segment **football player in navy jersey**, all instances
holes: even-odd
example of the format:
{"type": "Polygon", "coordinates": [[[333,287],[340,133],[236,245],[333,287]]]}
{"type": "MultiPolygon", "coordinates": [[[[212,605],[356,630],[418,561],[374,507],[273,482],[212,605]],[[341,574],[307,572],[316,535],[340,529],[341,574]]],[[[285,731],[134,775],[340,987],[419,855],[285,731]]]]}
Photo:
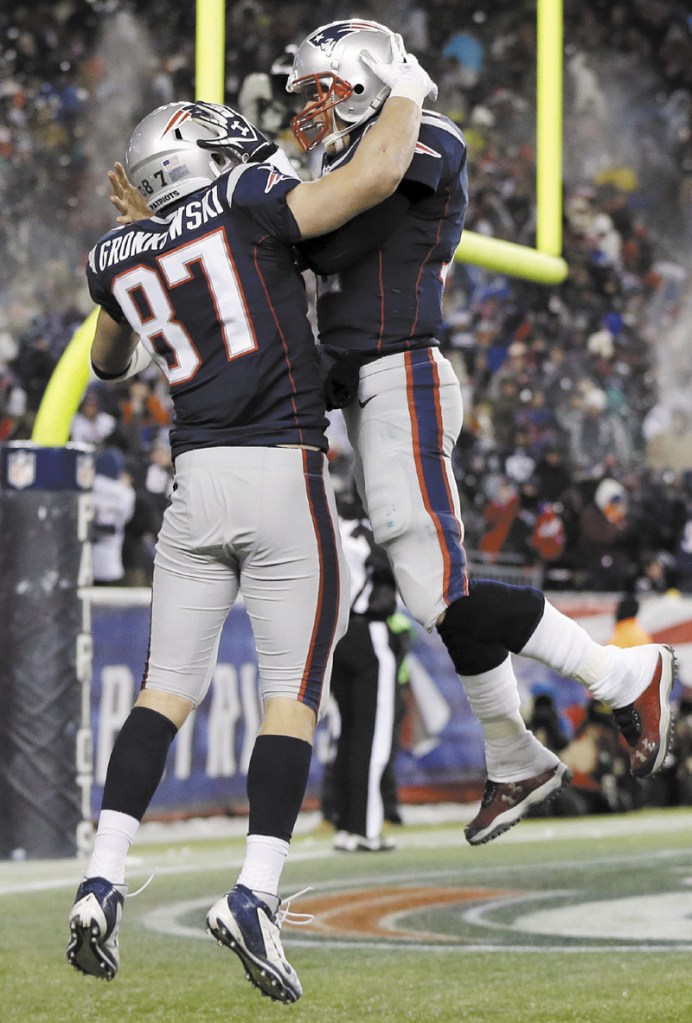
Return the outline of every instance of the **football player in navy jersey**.
{"type": "MultiPolygon", "coordinates": [[[[484,731],[488,779],[480,810],[464,831],[470,844],[480,844],[495,838],[570,781],[567,768],[528,731],[521,717],[519,693],[510,654],[523,654],[581,681],[598,700],[609,705],[629,746],[631,770],[640,779],[658,771],[667,753],[671,730],[670,693],[674,679],[674,654],[669,647],[651,644],[626,651],[594,643],[582,628],[555,609],[538,589],[467,578],[462,521],[451,457],[462,423],[461,390],[453,370],[438,348],[445,275],[460,240],[468,198],[466,145],[460,129],[447,118],[426,108],[411,163],[393,194],[337,231],[301,245],[304,258],[317,275],[317,319],[326,397],[331,407],[342,407],[355,459],[356,480],[378,543],[388,552],[402,598],[414,617],[429,630],[438,630],[484,731]]],[[[286,87],[305,101],[291,125],[303,150],[323,146],[322,181],[351,165],[379,122],[388,87],[357,56],[363,49],[382,57],[398,45],[398,36],[379,23],[354,19],[327,24],[310,33],[298,46],[286,87]]]]}
{"type": "Polygon", "coordinates": [[[295,243],[336,227],[393,193],[413,154],[423,100],[436,87],[417,62],[400,48],[385,59],[363,53],[372,74],[385,76],[389,97],[377,128],[348,167],[326,179],[301,183],[284,155],[235,110],[210,103],[173,103],[153,111],[133,130],[122,174],[137,187],[154,215],[107,233],[89,253],[87,276],[91,295],[100,308],[91,357],[98,378],[121,381],[154,361],[168,379],[175,411],[171,439],[175,468],[174,492],[158,536],[153,575],[150,646],[140,694],[115,743],[109,763],[93,853],[70,914],[69,962],[84,973],[111,980],[119,967],[118,935],[125,890],[125,859],[140,822],[161,779],[171,740],[210,686],[223,624],[240,590],[254,631],[264,712],[248,770],[249,824],[245,859],[236,885],[208,911],[208,931],[240,957],[250,982],[277,1001],[296,1002],[303,990],[283,952],[279,928],[287,912],[277,893],[281,873],[306,787],[315,722],[325,701],[334,646],[347,627],[349,588],[325,457],[325,406],[301,273],[295,261],[295,243]]]}

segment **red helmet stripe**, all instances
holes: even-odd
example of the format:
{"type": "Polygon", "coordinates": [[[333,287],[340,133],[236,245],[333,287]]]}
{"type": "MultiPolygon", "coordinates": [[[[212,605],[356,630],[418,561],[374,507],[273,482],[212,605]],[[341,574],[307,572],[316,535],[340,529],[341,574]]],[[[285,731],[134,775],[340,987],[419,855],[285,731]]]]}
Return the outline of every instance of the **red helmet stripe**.
{"type": "Polygon", "coordinates": [[[162,133],[162,137],[163,137],[176,126],[186,120],[191,116],[189,111],[184,109],[180,109],[173,115],[165,127],[162,133]]]}

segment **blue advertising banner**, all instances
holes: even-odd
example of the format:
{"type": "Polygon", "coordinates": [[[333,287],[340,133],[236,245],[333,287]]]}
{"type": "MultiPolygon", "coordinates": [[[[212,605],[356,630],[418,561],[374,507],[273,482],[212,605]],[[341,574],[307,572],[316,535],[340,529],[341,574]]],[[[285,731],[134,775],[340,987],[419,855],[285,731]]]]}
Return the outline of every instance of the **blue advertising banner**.
{"type": "MultiPolygon", "coordinates": [[[[149,817],[183,816],[244,812],[246,772],[261,714],[253,636],[244,606],[235,605],[223,631],[218,661],[208,695],[175,739],[164,778],[150,807],[149,817]]],[[[413,649],[409,657],[410,697],[405,739],[398,759],[397,775],[400,786],[432,786],[479,778],[484,774],[481,730],[469,710],[461,685],[453,671],[439,637],[415,626],[413,649]]],[[[98,813],[109,756],[117,734],[129,712],[140,685],[146,660],[149,619],[147,591],[93,590],[92,623],[94,650],[91,711],[94,745],[94,780],[91,799],[94,816],[98,813]]],[[[318,726],[307,796],[318,799],[323,770],[331,747],[330,730],[335,710],[332,705],[318,726]]]]}
{"type": "MultiPolygon", "coordinates": [[[[222,636],[217,666],[207,698],[181,730],[173,745],[163,781],[150,807],[149,816],[156,818],[246,812],[246,772],[261,713],[253,638],[245,608],[240,603],[231,611],[222,636]]],[[[485,779],[482,733],[437,633],[428,634],[414,622],[413,645],[407,661],[410,678],[407,713],[397,765],[398,787],[412,799],[434,801],[466,792],[475,799],[485,779]]],[[[142,678],[147,652],[150,591],[91,589],[94,650],[91,717],[94,743],[94,780],[90,801],[96,817],[112,744],[133,703],[142,678]]],[[[675,644],[681,685],[692,686],[692,600],[678,595],[643,600],[640,619],[655,641],[675,644]]],[[[571,735],[570,712],[586,703],[589,695],[580,684],[563,678],[537,662],[514,657],[523,711],[529,713],[533,696],[550,692],[567,734],[571,735]]],[[[598,642],[608,643],[613,627],[614,595],[556,595],[555,604],[582,624],[598,642]]],[[[331,731],[338,717],[332,704],[317,729],[307,797],[317,801],[325,764],[333,746],[331,731]]]]}

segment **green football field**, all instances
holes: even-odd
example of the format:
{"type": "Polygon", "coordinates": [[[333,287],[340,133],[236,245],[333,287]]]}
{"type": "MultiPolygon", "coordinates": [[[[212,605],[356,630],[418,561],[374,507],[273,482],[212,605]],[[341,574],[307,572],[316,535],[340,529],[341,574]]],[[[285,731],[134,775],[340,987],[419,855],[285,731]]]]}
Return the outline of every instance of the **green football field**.
{"type": "Polygon", "coordinates": [[[692,811],[672,810],[576,819],[528,820],[488,846],[473,849],[464,842],[461,823],[407,825],[395,831],[399,847],[391,853],[333,853],[330,833],[323,825],[297,835],[284,873],[282,895],[312,886],[291,908],[315,915],[309,927],[284,927],[284,947],[303,984],[304,997],[291,1007],[269,1001],[247,983],[238,959],[204,933],[207,908],[235,879],[244,847],[238,831],[219,836],[204,827],[144,828],[127,873],[132,891],[156,869],[155,879],[138,897],[127,900],[121,934],[121,970],[111,984],[78,974],[66,963],[67,917],[81,869],[76,861],[3,862],[0,866],[0,1019],[5,1023],[115,1023],[143,1021],[259,1023],[284,1017],[312,1023],[392,1023],[396,1021],[544,1023],[691,1023],[692,1014],[692,811]]]}

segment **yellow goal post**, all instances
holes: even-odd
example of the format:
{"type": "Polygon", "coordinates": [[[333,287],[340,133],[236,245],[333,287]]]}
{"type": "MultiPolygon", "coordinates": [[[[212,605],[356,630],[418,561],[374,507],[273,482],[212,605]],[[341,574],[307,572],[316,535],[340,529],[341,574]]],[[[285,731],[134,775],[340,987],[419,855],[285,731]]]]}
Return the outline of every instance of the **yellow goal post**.
{"type": "MultiPolygon", "coordinates": [[[[550,285],[562,283],[569,269],[562,255],[562,200],[563,0],[537,0],[536,170],[536,248],[465,230],[455,254],[455,260],[480,266],[494,272],[550,285]]],[[[54,370],[36,415],[31,440],[39,446],[62,446],[68,442],[72,420],[88,384],[90,375],[89,353],[94,334],[97,313],[94,309],[75,332],[54,370]]],[[[223,103],[225,98],[225,0],[196,0],[196,95],[209,101],[223,103]]]]}

